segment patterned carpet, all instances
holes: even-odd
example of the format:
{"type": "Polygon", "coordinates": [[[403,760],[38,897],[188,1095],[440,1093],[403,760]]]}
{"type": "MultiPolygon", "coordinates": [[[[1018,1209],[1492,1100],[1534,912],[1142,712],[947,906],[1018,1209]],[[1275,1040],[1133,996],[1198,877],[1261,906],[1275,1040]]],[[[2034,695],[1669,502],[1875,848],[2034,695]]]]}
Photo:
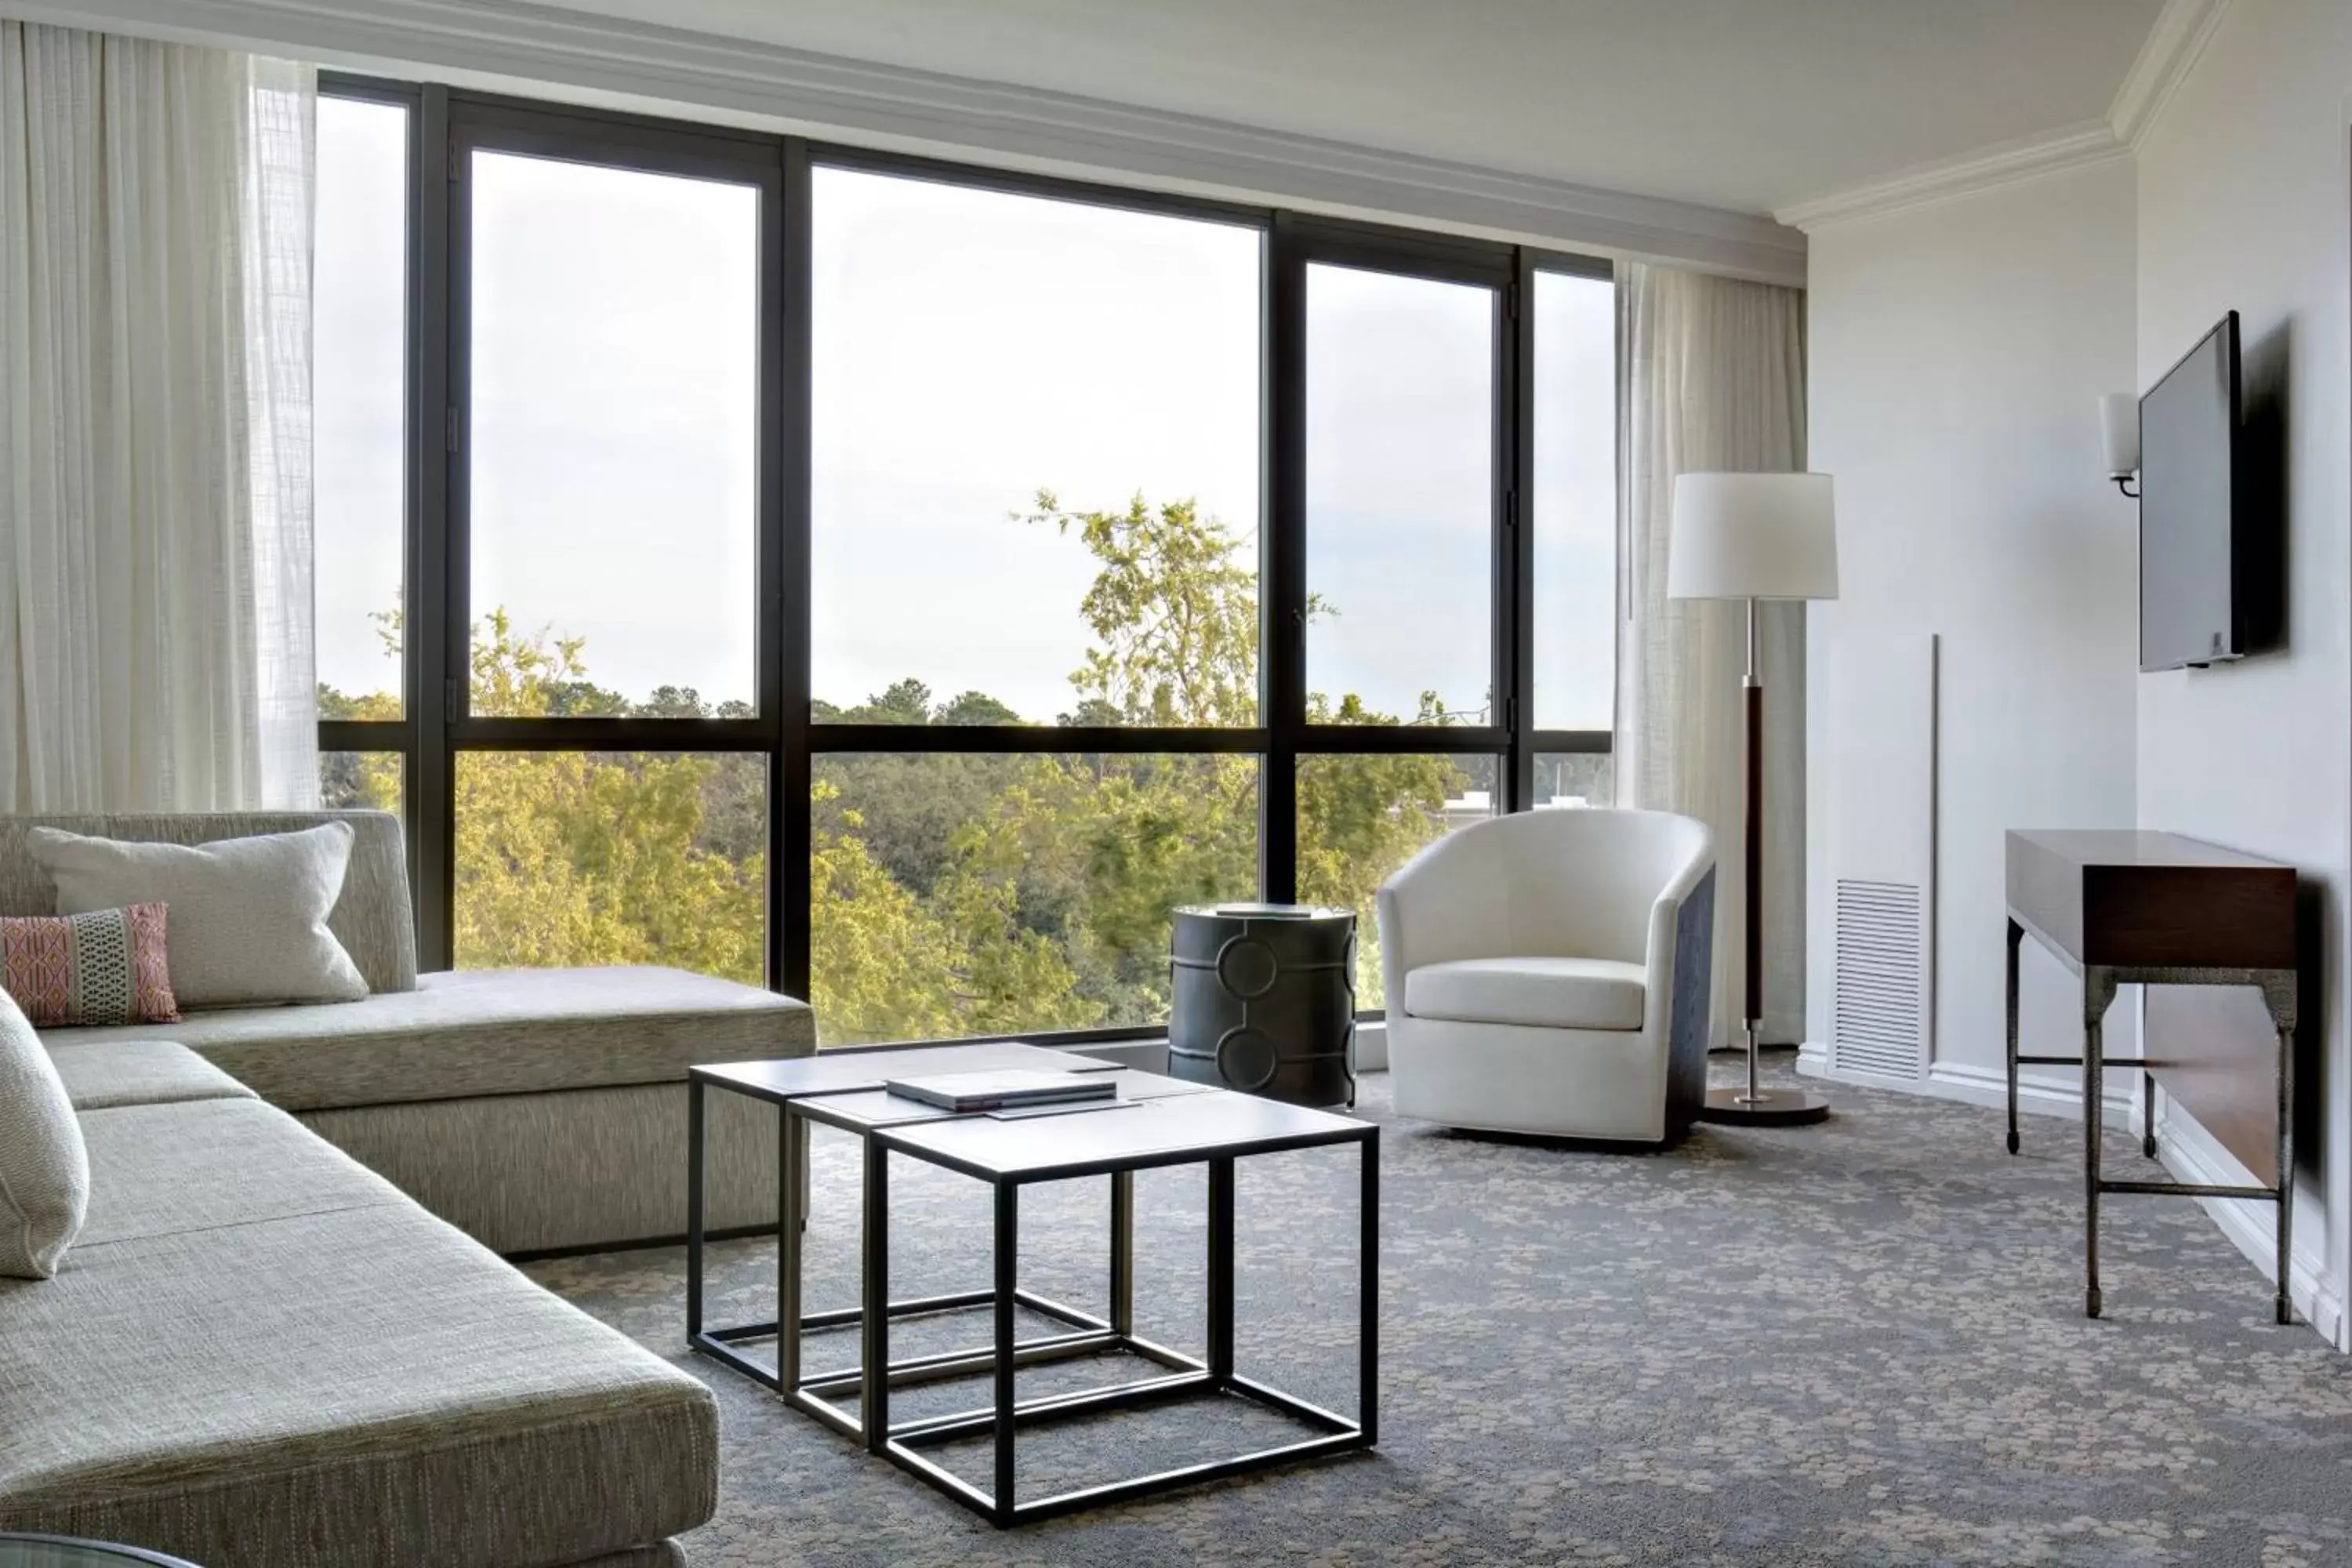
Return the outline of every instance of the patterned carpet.
{"type": "MultiPolygon", "coordinates": [[[[2187,1200],[2116,1198],[2104,1231],[2107,1320],[2080,1317],[2078,1133],[2068,1122],[2029,1118],[2023,1155],[2004,1154],[1998,1111],[1844,1089],[1826,1127],[1773,1131],[1704,1130],[1666,1155],[1614,1155],[1467,1138],[1389,1117],[1385,1078],[1370,1078],[1364,1111],[1383,1122],[1383,1326],[1381,1449],[1003,1533],[719,1368],[681,1353],[683,1253],[656,1249],[532,1265],[533,1277],[710,1382],[724,1407],[723,1494],[718,1519],[688,1541],[695,1565],[1292,1563],[1339,1564],[2352,1563],[2352,1366],[2307,1329],[2273,1326],[2265,1281],[2187,1200]]],[[[1353,1407],[1354,1166],[1341,1151],[1245,1161],[1238,1182],[1241,1369],[1335,1408],[1353,1407]]],[[[1210,1402],[1024,1433],[1023,1496],[1231,1451],[1290,1430],[1277,1419],[1210,1402]]],[[[978,1184],[901,1162],[894,1175],[895,1292],[968,1289],[986,1282],[986,1202],[978,1184]]],[[[1140,1329],[1163,1342],[1198,1350],[1204,1182],[1197,1169],[1139,1178],[1140,1329]]],[[[1024,1285],[1084,1306],[1102,1302],[1103,1183],[1043,1190],[1024,1207],[1024,1285]]],[[[820,1133],[810,1307],[846,1303],[856,1208],[848,1143],[820,1133]]],[[[717,1248],[718,1321],[772,1317],[772,1243],[717,1248]]],[[[1129,1373],[1097,1361],[1024,1372],[1022,1394],[1129,1373]]],[[[908,1352],[984,1339],[984,1312],[905,1334],[908,1352]]],[[[987,1397],[980,1382],[929,1390],[910,1409],[962,1409],[987,1397]]],[[[826,1335],[810,1357],[846,1361],[848,1343],[826,1335]]],[[[979,1444],[950,1462],[985,1481],[979,1444]]],[[[2116,1138],[2117,1171],[2139,1165],[2133,1142],[2116,1138]]]]}

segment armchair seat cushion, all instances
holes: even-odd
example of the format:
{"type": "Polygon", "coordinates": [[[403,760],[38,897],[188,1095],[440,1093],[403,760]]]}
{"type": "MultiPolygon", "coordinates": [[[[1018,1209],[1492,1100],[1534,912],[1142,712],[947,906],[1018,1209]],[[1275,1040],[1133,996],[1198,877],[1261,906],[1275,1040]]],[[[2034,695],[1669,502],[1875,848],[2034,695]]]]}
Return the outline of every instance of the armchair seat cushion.
{"type": "Polygon", "coordinates": [[[1573,1029],[1638,1031],[1643,1026],[1645,1003],[1645,969],[1643,964],[1612,960],[1559,957],[1488,957],[1424,964],[1407,971],[1403,1010],[1412,1016],[1463,1022],[1573,1029]]]}

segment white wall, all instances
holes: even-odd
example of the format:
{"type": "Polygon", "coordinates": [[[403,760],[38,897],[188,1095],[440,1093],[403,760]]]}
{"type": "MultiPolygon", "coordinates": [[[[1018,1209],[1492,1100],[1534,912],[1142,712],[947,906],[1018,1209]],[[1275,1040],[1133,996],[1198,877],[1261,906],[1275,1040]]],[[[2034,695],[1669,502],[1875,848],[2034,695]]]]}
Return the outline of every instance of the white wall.
{"type": "MultiPolygon", "coordinates": [[[[2250,397],[2273,388],[2284,395],[2289,470],[2289,644],[2286,652],[2210,671],[2157,674],[2138,679],[2137,817],[2141,826],[2190,834],[2294,863],[2325,889],[2327,968],[2322,1072],[2298,1086],[2306,1101],[2323,1108],[2324,1146],[2305,1151],[2297,1237],[2303,1302],[2341,1342],[2352,1204],[2347,1202],[2347,1025],[2342,995],[2347,842],[2352,818],[2352,570],[2347,570],[2347,441],[2352,439],[2352,283],[2347,236],[2347,92],[2352,92],[2352,6],[2344,0],[2239,0],[2143,146],[2138,161],[2138,383],[2144,388],[2230,308],[2242,312],[2250,397]]],[[[2271,1246],[2270,1215],[2253,1205],[2235,1205],[2228,1226],[2258,1257],[2271,1246]]],[[[2200,1135],[2177,1128],[2185,1142],[2176,1159],[2214,1152],[2200,1135]]]]}
{"type": "MultiPolygon", "coordinates": [[[[2127,826],[2135,816],[2136,511],[2102,477],[2095,398],[2134,385],[2134,175],[2124,159],[1955,201],[1815,230],[1810,261],[1811,466],[1837,476],[1843,598],[1810,609],[1808,1040],[1826,1043],[1833,968],[1829,860],[1838,802],[1823,719],[1840,630],[1927,631],[1940,636],[1933,1091],[1998,1103],[2004,1053],[2004,831],[2011,827],[2127,826]]],[[[2028,1050],[2067,1052],[2080,1046],[2079,991],[2063,968],[2027,943],[2022,1030],[2028,1050]]],[[[2045,1109],[2074,1100],[2076,1075],[2061,1070],[2031,1102],[2045,1109]]],[[[2108,1048],[2124,1055],[2137,1043],[2131,1006],[2117,1003],[2108,1048]]]]}

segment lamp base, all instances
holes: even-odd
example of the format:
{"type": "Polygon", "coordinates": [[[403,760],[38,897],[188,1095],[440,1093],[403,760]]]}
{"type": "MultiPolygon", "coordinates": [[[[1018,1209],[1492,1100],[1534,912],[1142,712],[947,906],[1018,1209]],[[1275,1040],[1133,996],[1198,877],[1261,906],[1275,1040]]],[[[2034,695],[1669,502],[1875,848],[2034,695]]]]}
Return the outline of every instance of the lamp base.
{"type": "Polygon", "coordinates": [[[1756,1126],[1783,1126],[1810,1124],[1826,1120],[1832,1112],[1827,1098],[1809,1090],[1774,1088],[1759,1089],[1752,1097],[1745,1089],[1727,1088],[1710,1090],[1697,1116],[1699,1121],[1723,1124],[1756,1126]]]}

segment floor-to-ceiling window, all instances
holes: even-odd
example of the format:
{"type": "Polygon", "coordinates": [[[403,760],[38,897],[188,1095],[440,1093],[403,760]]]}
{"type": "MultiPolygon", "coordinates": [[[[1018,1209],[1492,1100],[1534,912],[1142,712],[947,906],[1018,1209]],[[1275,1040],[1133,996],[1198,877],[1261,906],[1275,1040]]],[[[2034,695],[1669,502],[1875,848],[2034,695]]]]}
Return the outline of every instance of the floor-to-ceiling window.
{"type": "Polygon", "coordinates": [[[782,191],[772,153],[727,138],[640,140],[556,116],[458,112],[453,119],[450,266],[453,286],[451,602],[465,605],[464,672],[455,690],[451,957],[457,967],[661,963],[759,984],[768,973],[769,731],[761,728],[761,284],[778,264],[767,237],[782,191]]]}
{"type": "Polygon", "coordinates": [[[1257,890],[1265,237],[1263,225],[820,163],[811,195],[811,665],[814,769],[809,988],[826,1042],[1150,1025],[1166,1016],[1169,912],[1179,904],[1253,898],[1257,890]],[[1070,731],[1119,731],[1075,745],[1070,731]]]}
{"type": "Polygon", "coordinates": [[[411,170],[415,113],[404,99],[322,95],[318,105],[313,315],[314,573],[321,796],[327,805],[402,809],[407,742],[404,647],[409,505],[411,170]]]}
{"type": "Polygon", "coordinates": [[[1609,276],[1538,269],[1532,289],[1531,581],[1532,692],[1535,762],[1531,805],[1611,805],[1614,781],[1612,752],[1605,742],[1613,726],[1617,684],[1616,652],[1622,590],[1618,576],[1616,293],[1609,276]]]}
{"type": "Polygon", "coordinates": [[[1372,891],[1439,835],[1499,811],[1603,800],[1615,678],[1613,295],[1606,267],[1495,245],[814,146],[788,139],[420,88],[330,80],[320,137],[321,773],[331,801],[402,809],[409,822],[427,964],[672,963],[810,994],[826,1042],[1150,1028],[1166,1017],[1169,913],[1180,904],[1273,897],[1349,904],[1366,915],[1360,1001],[1380,1002],[1372,891]]]}

